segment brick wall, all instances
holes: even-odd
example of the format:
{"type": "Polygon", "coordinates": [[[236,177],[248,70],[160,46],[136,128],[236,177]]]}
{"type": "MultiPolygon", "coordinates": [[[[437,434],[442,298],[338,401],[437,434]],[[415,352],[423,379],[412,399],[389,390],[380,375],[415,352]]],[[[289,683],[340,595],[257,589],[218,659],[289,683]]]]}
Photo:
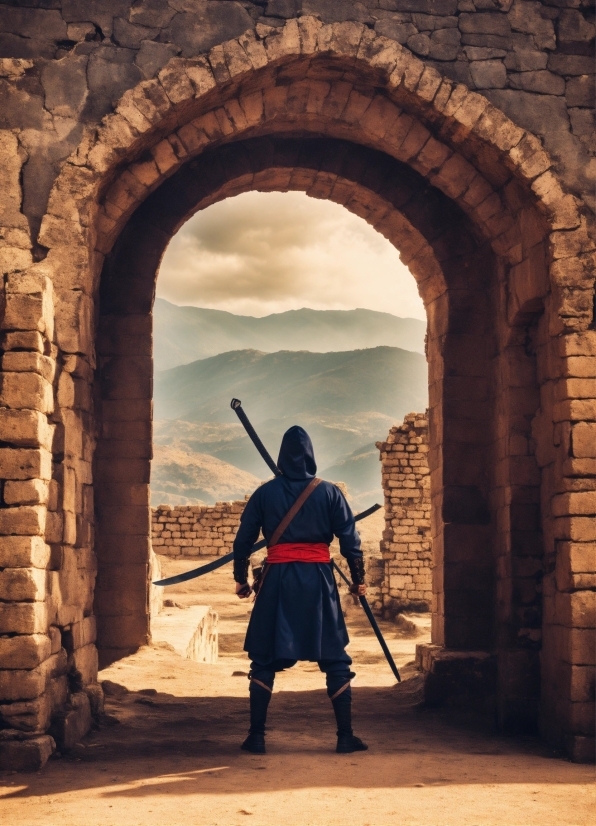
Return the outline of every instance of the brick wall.
{"type": "Polygon", "coordinates": [[[384,616],[392,616],[402,610],[429,611],[432,597],[431,567],[430,492],[430,478],[428,462],[428,420],[425,414],[412,414],[406,416],[402,425],[392,427],[385,442],[376,442],[382,464],[382,482],[385,500],[385,526],[381,548],[384,563],[384,576],[381,590],[384,616]]]}
{"type": "Polygon", "coordinates": [[[184,556],[220,556],[229,552],[239,524],[241,514],[245,505],[245,500],[227,502],[218,502],[214,505],[192,506],[177,506],[161,505],[152,510],[152,545],[156,553],[173,557],[184,556]]]}

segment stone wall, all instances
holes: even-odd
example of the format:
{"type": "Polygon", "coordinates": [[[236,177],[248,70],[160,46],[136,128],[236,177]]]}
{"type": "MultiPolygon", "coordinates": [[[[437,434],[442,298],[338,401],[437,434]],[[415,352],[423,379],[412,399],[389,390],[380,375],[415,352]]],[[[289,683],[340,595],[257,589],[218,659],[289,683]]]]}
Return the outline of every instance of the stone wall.
{"type": "Polygon", "coordinates": [[[589,161],[595,150],[591,137],[593,131],[594,17],[592,0],[343,0],[213,0],[191,3],[180,0],[102,0],[46,0],[42,2],[10,2],[0,5],[0,58],[6,59],[0,72],[1,128],[14,130],[26,159],[23,174],[26,214],[35,232],[39,227],[52,183],[61,164],[78,146],[87,125],[97,124],[113,107],[125,91],[154,76],[173,58],[195,56],[250,29],[282,26],[288,18],[315,14],[325,23],[353,20],[406,47],[444,75],[482,93],[520,125],[543,137],[547,149],[557,158],[567,186],[593,199],[594,185],[589,161]]]}
{"type": "Polygon", "coordinates": [[[593,641],[595,628],[596,334],[594,327],[594,160],[591,154],[594,15],[592,0],[270,0],[266,2],[159,0],[10,0],[0,5],[0,257],[1,289],[0,510],[0,765],[41,765],[53,746],[50,730],[62,748],[89,723],[98,665],[134,652],[149,639],[150,480],[152,396],[151,311],[159,262],[173,233],[198,209],[246,190],[298,190],[342,204],[391,240],[416,279],[427,310],[433,554],[433,643],[455,650],[497,651],[499,724],[509,731],[537,724],[554,746],[581,760],[594,753],[593,641]]]}
{"type": "Polygon", "coordinates": [[[413,413],[406,416],[402,425],[392,427],[386,440],[376,443],[382,464],[382,482],[385,500],[385,526],[381,548],[384,564],[384,577],[382,585],[383,612],[385,616],[396,615],[400,610],[429,611],[432,603],[432,581],[430,473],[428,463],[429,439],[427,415],[413,413]]]}
{"type": "Polygon", "coordinates": [[[218,502],[214,505],[190,506],[176,506],[162,505],[152,509],[152,545],[156,553],[173,557],[216,556],[226,555],[231,549],[245,503],[246,501],[218,502]]]}

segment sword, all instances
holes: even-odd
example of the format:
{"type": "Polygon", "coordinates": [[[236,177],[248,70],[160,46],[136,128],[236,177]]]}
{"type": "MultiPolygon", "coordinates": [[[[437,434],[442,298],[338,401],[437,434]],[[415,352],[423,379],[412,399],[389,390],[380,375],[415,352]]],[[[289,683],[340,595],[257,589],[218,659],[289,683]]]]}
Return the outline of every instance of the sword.
{"type": "MultiPolygon", "coordinates": [[[[158,586],[164,586],[176,584],[190,580],[208,573],[221,567],[229,562],[233,560],[233,551],[225,555],[204,565],[186,572],[151,583],[158,586]]],[[[367,517],[381,508],[381,505],[376,504],[365,510],[354,517],[354,521],[357,522],[367,517]]],[[[253,545],[251,551],[251,555],[266,546],[266,541],[262,540],[253,545]]]]}
{"type": "MultiPolygon", "coordinates": [[[[240,399],[232,399],[231,406],[236,413],[253,443],[264,460],[277,476],[281,474],[272,458],[259,438],[242,408],[240,399]]],[[[389,665],[398,682],[402,682],[399,672],[368,602],[365,596],[357,595],[378,640],[389,665]]],[[[347,578],[334,561],[331,562],[334,567],[347,584],[351,584],[347,578]]],[[[358,517],[362,518],[379,509],[381,505],[376,505],[358,517]]]]}

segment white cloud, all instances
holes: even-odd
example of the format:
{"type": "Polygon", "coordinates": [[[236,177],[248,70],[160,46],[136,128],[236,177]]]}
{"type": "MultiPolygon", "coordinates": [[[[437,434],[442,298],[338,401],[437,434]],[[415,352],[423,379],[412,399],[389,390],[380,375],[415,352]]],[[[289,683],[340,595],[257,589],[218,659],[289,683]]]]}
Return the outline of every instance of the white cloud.
{"type": "Polygon", "coordinates": [[[318,309],[351,309],[359,307],[393,313],[400,317],[426,318],[413,276],[399,259],[397,250],[363,220],[335,203],[313,199],[300,192],[280,193],[249,192],[213,205],[191,218],[171,241],[163,260],[157,285],[157,294],[173,303],[213,308],[246,315],[261,316],[303,307],[318,309]]]}

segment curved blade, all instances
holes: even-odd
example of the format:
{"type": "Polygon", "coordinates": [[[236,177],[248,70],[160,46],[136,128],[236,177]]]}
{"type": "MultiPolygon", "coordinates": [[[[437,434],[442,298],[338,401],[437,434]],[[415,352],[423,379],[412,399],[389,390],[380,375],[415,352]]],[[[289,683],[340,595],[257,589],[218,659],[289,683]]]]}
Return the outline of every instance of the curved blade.
{"type": "MultiPolygon", "coordinates": [[[[233,552],[229,553],[209,563],[181,574],[157,581],[151,583],[158,586],[166,586],[181,583],[206,574],[221,567],[229,562],[233,560],[233,552]]],[[[380,509],[382,505],[376,504],[354,517],[355,522],[365,518],[380,509]]],[[[266,541],[262,540],[253,545],[251,554],[266,547],[266,541]]]]}
{"type": "MultiPolygon", "coordinates": [[[[215,570],[233,560],[233,551],[225,555],[216,559],[211,562],[197,568],[188,571],[181,574],[157,581],[154,581],[152,584],[160,586],[166,586],[181,583],[203,575],[215,570]]],[[[267,546],[265,540],[262,540],[253,546],[251,554],[267,546]]]]}

